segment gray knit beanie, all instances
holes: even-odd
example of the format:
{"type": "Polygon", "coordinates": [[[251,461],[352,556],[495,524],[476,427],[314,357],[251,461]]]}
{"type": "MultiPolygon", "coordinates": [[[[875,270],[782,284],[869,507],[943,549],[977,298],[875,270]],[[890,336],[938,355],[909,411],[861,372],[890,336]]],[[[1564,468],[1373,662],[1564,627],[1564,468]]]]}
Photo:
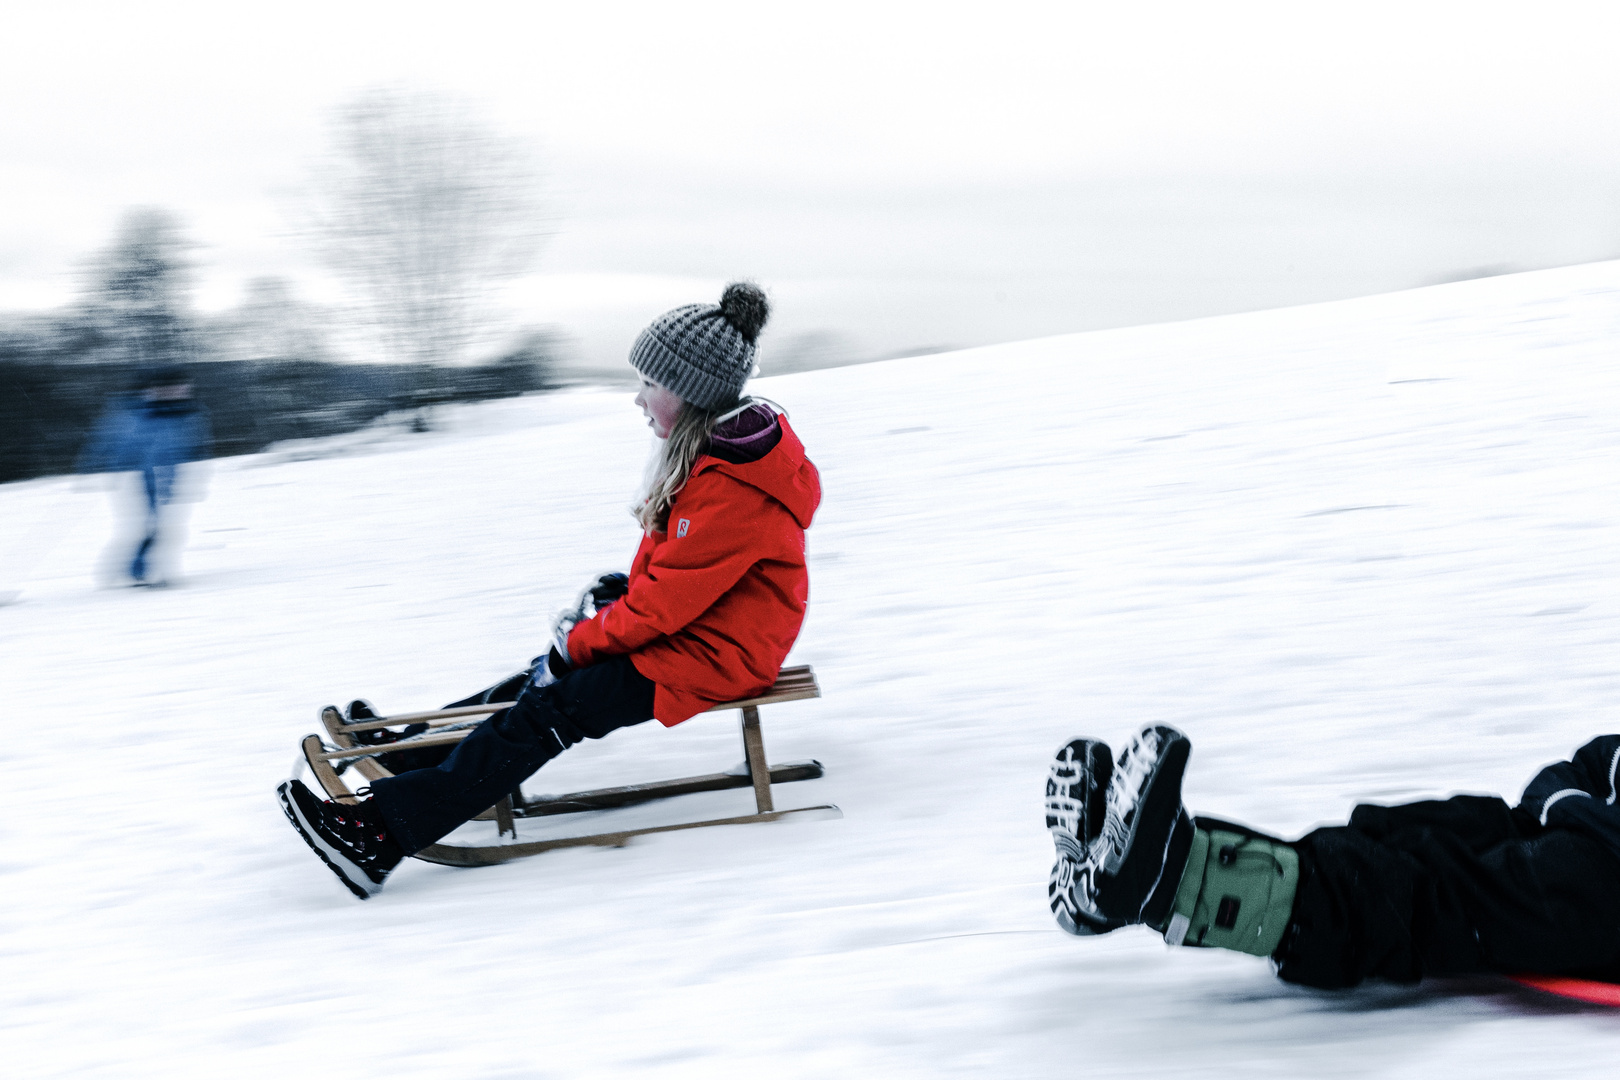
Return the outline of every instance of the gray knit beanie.
{"type": "Polygon", "coordinates": [[[712,411],[721,411],[735,405],[755,365],[757,338],[770,313],[766,295],[755,285],[745,282],[728,284],[718,304],[693,304],[676,308],[659,317],[639,335],[630,352],[629,361],[643,375],[678,395],[682,400],[712,411]]]}

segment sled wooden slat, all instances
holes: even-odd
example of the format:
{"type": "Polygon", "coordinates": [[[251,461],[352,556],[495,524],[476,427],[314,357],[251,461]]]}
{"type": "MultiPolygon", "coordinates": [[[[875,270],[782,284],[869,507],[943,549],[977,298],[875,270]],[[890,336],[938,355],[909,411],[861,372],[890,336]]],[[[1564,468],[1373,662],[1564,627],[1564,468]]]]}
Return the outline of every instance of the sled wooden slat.
{"type": "Polygon", "coordinates": [[[435,844],[416,853],[413,857],[436,864],[464,867],[491,865],[560,848],[587,846],[624,846],[632,837],[713,826],[774,822],[798,815],[813,819],[835,819],[843,817],[841,811],[834,805],[822,805],[677,824],[656,826],[584,836],[482,846],[435,844]]]}
{"type": "MultiPolygon", "coordinates": [[[[674,779],[583,791],[553,796],[535,796],[513,806],[514,817],[533,818],[614,809],[681,795],[728,790],[752,786],[754,780],[747,773],[721,772],[674,779]]],[[[342,802],[354,802],[358,799],[321,755],[325,748],[317,735],[305,736],[302,746],[306,762],[330,797],[342,802]]],[[[824,774],[824,765],[812,759],[771,766],[769,773],[771,785],[821,778],[824,774]]],[[[492,808],[474,820],[497,820],[496,808],[492,808]]],[[[385,769],[378,769],[382,775],[393,775],[385,769]]]]}
{"type": "MultiPolygon", "coordinates": [[[[753,782],[749,774],[725,772],[586,791],[557,796],[539,796],[528,799],[514,809],[519,817],[539,817],[617,808],[674,796],[749,787],[753,782]]],[[[825,773],[820,761],[809,760],[770,766],[770,781],[772,785],[819,778],[825,773]]]]}
{"type": "Polygon", "coordinates": [[[451,745],[463,740],[474,728],[439,734],[419,736],[393,743],[374,746],[355,746],[322,752],[321,759],[328,761],[336,761],[380,756],[403,750],[411,750],[428,747],[451,745]]]}
{"type": "Polygon", "coordinates": [[[343,727],[350,732],[358,732],[416,723],[437,721],[447,723],[496,712],[512,706],[514,701],[458,707],[395,715],[357,722],[344,722],[343,727]]]}
{"type": "MultiPolygon", "coordinates": [[[[765,756],[759,710],[762,705],[820,697],[813,670],[807,665],[783,670],[771,688],[757,697],[716,705],[705,712],[740,710],[745,772],[717,773],[528,799],[517,792],[477,816],[475,820],[495,820],[501,842],[484,847],[436,843],[414,855],[425,861],[457,866],[490,865],[558,848],[584,846],[621,846],[634,836],[720,825],[773,822],[792,816],[831,818],[843,816],[832,804],[776,811],[771,790],[773,784],[821,777],[825,771],[817,760],[771,767],[765,756]],[[616,808],[679,795],[752,786],[757,810],[752,814],[580,836],[517,842],[516,819],[616,808]]],[[[337,749],[328,749],[316,735],[307,736],[301,745],[308,766],[329,797],[342,802],[357,801],[333,764],[346,761],[370,781],[393,775],[376,758],[402,750],[452,745],[469,735],[473,728],[440,733],[430,732],[381,746],[357,746],[352,734],[412,723],[442,726],[509,708],[513,701],[484,705],[396,715],[349,725],[331,705],[322,711],[322,721],[337,749]]]]}
{"type": "MultiPolygon", "coordinates": [[[[321,719],[332,741],[341,749],[354,747],[354,739],[341,714],[334,706],[327,706],[322,710],[321,719]]],[[[350,759],[349,763],[370,782],[393,776],[392,772],[381,764],[375,756],[350,759]]],[[[477,814],[474,820],[499,820],[499,805],[477,814]]],[[[401,748],[399,743],[385,745],[377,750],[378,754],[401,748]]],[[[318,745],[313,753],[319,754],[328,748],[318,745]]],[[[321,767],[332,768],[330,761],[321,761],[321,767]]],[[[315,770],[316,760],[311,758],[310,767],[315,770]]]]}

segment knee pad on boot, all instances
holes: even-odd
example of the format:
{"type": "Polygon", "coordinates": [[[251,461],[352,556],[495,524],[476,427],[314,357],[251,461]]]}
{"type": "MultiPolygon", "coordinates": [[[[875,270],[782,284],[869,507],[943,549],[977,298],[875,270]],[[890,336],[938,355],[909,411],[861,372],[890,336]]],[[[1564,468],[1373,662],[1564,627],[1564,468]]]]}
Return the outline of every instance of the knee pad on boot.
{"type": "Polygon", "coordinates": [[[1168,919],[1162,927],[1167,944],[1222,948],[1267,957],[1278,948],[1288,924],[1300,876],[1298,854],[1289,844],[1224,822],[1200,817],[1188,860],[1168,919]]]}

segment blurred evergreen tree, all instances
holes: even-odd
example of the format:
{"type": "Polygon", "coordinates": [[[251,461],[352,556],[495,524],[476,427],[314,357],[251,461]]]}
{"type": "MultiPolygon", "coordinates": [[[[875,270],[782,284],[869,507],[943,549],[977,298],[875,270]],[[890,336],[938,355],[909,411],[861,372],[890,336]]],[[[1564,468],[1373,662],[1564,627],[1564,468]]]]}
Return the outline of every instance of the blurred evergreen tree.
{"type": "Polygon", "coordinates": [[[190,359],[188,341],[192,245],[183,238],[176,216],[159,207],[134,207],[125,213],[112,244],[93,261],[85,304],[90,323],[102,339],[102,347],[91,352],[97,359],[122,361],[146,368],[174,364],[190,359]]]}

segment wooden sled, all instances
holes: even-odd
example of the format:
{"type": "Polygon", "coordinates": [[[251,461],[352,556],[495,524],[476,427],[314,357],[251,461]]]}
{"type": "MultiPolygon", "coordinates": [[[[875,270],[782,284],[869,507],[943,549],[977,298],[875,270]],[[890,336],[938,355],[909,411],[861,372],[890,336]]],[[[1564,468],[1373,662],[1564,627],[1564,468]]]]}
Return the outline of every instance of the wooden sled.
{"type": "MultiPolygon", "coordinates": [[[[771,689],[754,698],[716,705],[706,712],[740,709],[746,771],[717,773],[528,799],[515,791],[474,820],[496,820],[499,842],[485,847],[436,843],[414,854],[415,858],[451,866],[491,865],[553,849],[580,846],[621,846],[634,836],[712,826],[778,821],[791,816],[810,818],[840,818],[841,811],[831,804],[775,810],[771,785],[821,777],[824,767],[815,759],[769,767],[765,755],[759,716],[761,706],[821,696],[812,670],[808,665],[784,669],[771,689]],[[516,819],[616,808],[684,794],[749,787],[754,789],[756,813],[574,837],[518,841],[516,819]]],[[[384,717],[349,724],[334,706],[323,708],[321,719],[335,748],[325,745],[319,735],[307,735],[301,745],[305,762],[329,798],[341,802],[358,801],[333,763],[347,761],[369,781],[393,775],[376,758],[402,750],[454,744],[467,736],[479,718],[512,706],[512,701],[384,717]],[[354,733],[425,722],[430,729],[418,735],[383,745],[358,745],[354,733]]]]}

